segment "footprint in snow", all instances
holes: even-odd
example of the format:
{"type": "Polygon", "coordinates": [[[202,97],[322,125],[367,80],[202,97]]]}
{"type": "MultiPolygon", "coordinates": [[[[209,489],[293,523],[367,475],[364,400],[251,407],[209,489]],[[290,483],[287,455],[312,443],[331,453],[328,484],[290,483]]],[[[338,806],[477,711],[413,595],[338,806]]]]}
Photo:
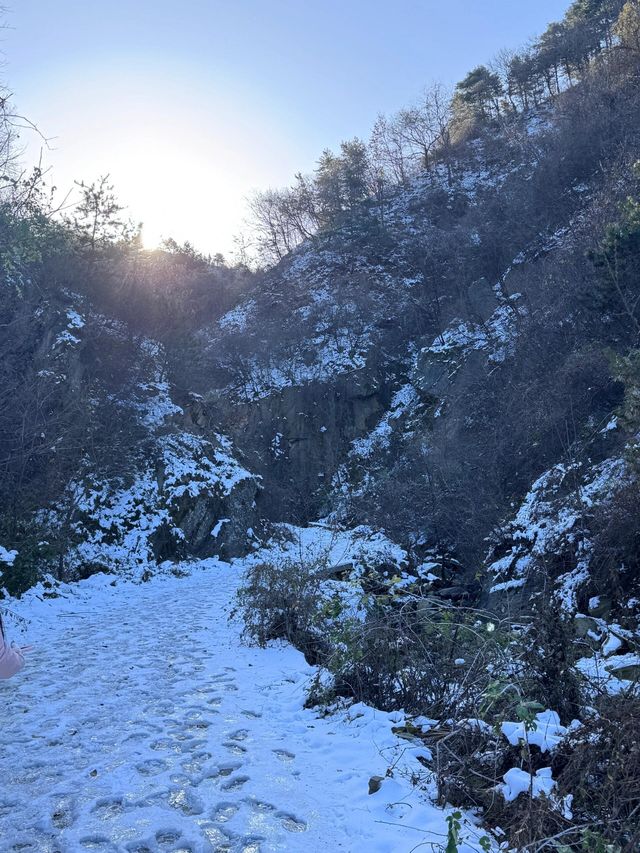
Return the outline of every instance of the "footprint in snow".
{"type": "Polygon", "coordinates": [[[155,839],[157,844],[162,851],[170,849],[174,845],[180,840],[182,834],[179,830],[167,829],[156,831],[155,839]]]}
{"type": "Polygon", "coordinates": [[[296,755],[286,750],[280,749],[272,750],[276,756],[282,761],[287,763],[293,761],[296,755]]]}
{"type": "Polygon", "coordinates": [[[170,776],[170,782],[175,785],[185,787],[194,785],[194,781],[191,776],[177,773],[170,776]]]}
{"type": "Polygon", "coordinates": [[[196,721],[202,718],[205,710],[202,710],[198,707],[190,707],[187,711],[184,716],[186,720],[191,722],[196,721]]]}
{"type": "Polygon", "coordinates": [[[168,804],[174,808],[180,811],[187,816],[201,815],[204,811],[204,803],[193,792],[185,788],[181,788],[170,793],[168,800],[168,804]]]}
{"type": "Polygon", "coordinates": [[[149,731],[140,731],[138,732],[133,732],[125,737],[122,742],[128,742],[133,743],[142,741],[149,737],[149,731]]]}
{"type": "Polygon", "coordinates": [[[276,807],[269,803],[263,801],[251,799],[249,802],[252,808],[259,812],[264,813],[272,812],[276,810],[276,807]]]}
{"type": "Polygon", "coordinates": [[[52,816],[52,822],[56,829],[60,830],[68,828],[74,823],[74,807],[72,797],[63,797],[58,799],[54,806],[54,810],[52,816]]]}
{"type": "Polygon", "coordinates": [[[222,790],[227,791],[234,791],[239,790],[249,781],[249,777],[245,776],[239,776],[231,778],[226,782],[221,785],[222,790]]]}
{"type": "Polygon", "coordinates": [[[280,812],[275,816],[278,817],[284,829],[293,833],[299,833],[307,831],[307,823],[289,814],[280,812]]]}
{"type": "Polygon", "coordinates": [[[225,802],[219,804],[214,811],[213,818],[217,823],[225,823],[232,819],[238,811],[239,807],[232,803],[223,803],[225,802]]]}
{"type": "Polygon", "coordinates": [[[198,754],[194,754],[185,761],[181,762],[180,766],[185,773],[191,775],[197,774],[201,772],[206,761],[212,757],[210,753],[202,753],[198,754]]]}
{"type": "Polygon", "coordinates": [[[235,680],[233,676],[229,674],[223,673],[211,677],[212,685],[218,687],[230,684],[234,684],[235,680]]]}
{"type": "Polygon", "coordinates": [[[117,849],[106,836],[89,836],[80,839],[80,844],[83,849],[86,850],[94,851],[94,853],[117,853],[117,849]]]}
{"type": "Polygon", "coordinates": [[[239,742],[243,741],[247,739],[249,735],[249,731],[246,729],[240,729],[228,735],[229,739],[235,741],[239,742]]]}
{"type": "Polygon", "coordinates": [[[185,729],[176,726],[168,729],[168,733],[175,741],[180,742],[191,741],[193,738],[193,733],[190,731],[192,727],[188,727],[185,729]]]}
{"type": "Polygon", "coordinates": [[[204,836],[211,846],[215,853],[230,853],[235,849],[233,843],[232,837],[228,835],[217,826],[213,825],[202,825],[201,829],[204,836]]]}
{"type": "Polygon", "coordinates": [[[226,764],[221,766],[218,771],[218,776],[229,776],[234,772],[242,767],[242,763],[234,763],[232,764],[226,764]]]}
{"type": "Polygon", "coordinates": [[[136,765],[136,769],[142,776],[149,776],[156,775],[167,769],[169,765],[166,761],[157,759],[148,759],[148,760],[141,762],[136,765]]]}
{"type": "Polygon", "coordinates": [[[156,751],[164,751],[171,750],[174,746],[174,742],[168,738],[164,738],[155,741],[150,744],[150,748],[156,751]]]}
{"type": "Polygon", "coordinates": [[[43,777],[39,768],[35,767],[27,767],[23,772],[14,774],[10,778],[11,783],[19,785],[30,784],[36,782],[43,777]]]}
{"type": "Polygon", "coordinates": [[[103,798],[105,799],[98,800],[92,809],[92,813],[96,815],[103,820],[110,820],[119,816],[124,812],[125,806],[122,798],[103,798]]]}
{"type": "Polygon", "coordinates": [[[204,732],[210,727],[211,723],[206,720],[199,720],[192,723],[186,727],[185,731],[191,733],[195,734],[204,732]]]}

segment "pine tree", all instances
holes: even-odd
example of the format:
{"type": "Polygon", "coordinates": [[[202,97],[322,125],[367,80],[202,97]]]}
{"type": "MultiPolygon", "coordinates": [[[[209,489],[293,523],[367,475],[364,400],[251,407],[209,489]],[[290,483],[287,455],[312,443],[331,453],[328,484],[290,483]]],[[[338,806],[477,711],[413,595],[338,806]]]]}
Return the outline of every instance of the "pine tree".
{"type": "Polygon", "coordinates": [[[499,99],[503,93],[503,86],[498,74],[490,71],[486,66],[478,66],[466,75],[466,77],[456,85],[456,94],[463,103],[470,107],[476,116],[486,119],[499,113],[499,99]]]}
{"type": "MultiPolygon", "coordinates": [[[[630,330],[636,343],[640,342],[640,200],[629,196],[622,207],[619,221],[608,226],[599,248],[589,255],[598,273],[598,280],[593,296],[595,307],[619,319],[623,326],[630,330]]],[[[640,180],[640,161],[635,167],[635,172],[640,180]]]]}

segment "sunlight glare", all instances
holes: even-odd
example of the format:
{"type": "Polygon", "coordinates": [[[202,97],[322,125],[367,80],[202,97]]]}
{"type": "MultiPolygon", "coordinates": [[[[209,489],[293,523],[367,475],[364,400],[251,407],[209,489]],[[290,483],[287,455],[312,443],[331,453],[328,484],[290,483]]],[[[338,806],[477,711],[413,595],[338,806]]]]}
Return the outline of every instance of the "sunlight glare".
{"type": "MultiPolygon", "coordinates": [[[[107,173],[119,202],[126,207],[123,216],[143,225],[144,247],[154,248],[169,236],[180,243],[187,241],[205,253],[232,253],[235,237],[242,228],[248,194],[272,182],[276,152],[280,152],[281,181],[288,181],[296,158],[289,139],[284,139],[272,115],[266,115],[258,93],[251,94],[221,79],[216,84],[203,79],[197,87],[174,70],[170,79],[162,69],[144,67],[134,76],[117,76],[101,70],[67,79],[66,109],[51,110],[44,90],[41,102],[26,106],[52,139],[49,150],[44,151],[44,163],[52,166],[59,190],[66,193],[78,179],[90,183],[107,173]],[[260,139],[256,139],[255,128],[260,126],[260,139]]],[[[37,163],[43,143],[38,139],[30,139],[27,148],[30,162],[37,163]]]]}

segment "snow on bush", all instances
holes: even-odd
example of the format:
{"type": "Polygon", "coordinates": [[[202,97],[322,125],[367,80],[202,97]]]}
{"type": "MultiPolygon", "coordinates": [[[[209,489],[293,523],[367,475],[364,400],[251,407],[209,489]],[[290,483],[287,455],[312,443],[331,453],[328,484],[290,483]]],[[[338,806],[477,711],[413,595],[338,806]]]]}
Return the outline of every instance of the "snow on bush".
{"type": "Polygon", "coordinates": [[[536,797],[543,794],[549,797],[556,784],[552,777],[552,771],[550,766],[537,770],[535,776],[519,768],[512,768],[503,775],[504,783],[499,786],[506,802],[512,802],[522,793],[536,797]]]}
{"type": "Polygon", "coordinates": [[[555,711],[546,710],[535,715],[535,720],[529,724],[522,722],[502,722],[501,731],[512,746],[517,746],[522,742],[527,742],[540,748],[541,752],[553,751],[570,730],[561,725],[559,716],[555,711]]]}
{"type": "Polygon", "coordinates": [[[8,550],[4,547],[0,545],[0,563],[3,563],[7,565],[13,565],[14,562],[19,553],[15,550],[8,550]]]}

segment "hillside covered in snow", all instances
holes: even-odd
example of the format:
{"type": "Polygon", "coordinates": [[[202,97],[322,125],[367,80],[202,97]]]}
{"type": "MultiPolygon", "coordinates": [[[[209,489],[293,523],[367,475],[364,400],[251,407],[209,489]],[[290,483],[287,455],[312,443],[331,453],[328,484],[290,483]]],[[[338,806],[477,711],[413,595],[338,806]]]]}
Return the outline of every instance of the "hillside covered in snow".
{"type": "Polygon", "coordinates": [[[397,116],[380,117],[369,141],[347,140],[336,155],[325,151],[315,172],[251,202],[258,262],[227,264],[170,241],[152,252],[116,218],[119,208],[106,180],[85,188],[84,207],[68,219],[49,209],[42,175],[9,179],[0,197],[0,602],[8,628],[46,647],[11,697],[2,774],[13,787],[0,795],[0,820],[11,851],[324,851],[495,850],[630,853],[640,848],[640,6],[637,0],[579,0],[526,49],[472,70],[447,98],[438,86],[397,116]],[[111,656],[94,649],[83,668],[74,664],[90,634],[118,647],[111,656]],[[107,699],[96,708],[87,670],[107,699]],[[24,758],[32,726],[38,728],[37,742],[24,758]],[[66,668],[73,692],[58,686],[66,668]]]}

